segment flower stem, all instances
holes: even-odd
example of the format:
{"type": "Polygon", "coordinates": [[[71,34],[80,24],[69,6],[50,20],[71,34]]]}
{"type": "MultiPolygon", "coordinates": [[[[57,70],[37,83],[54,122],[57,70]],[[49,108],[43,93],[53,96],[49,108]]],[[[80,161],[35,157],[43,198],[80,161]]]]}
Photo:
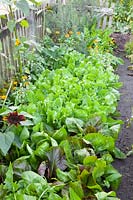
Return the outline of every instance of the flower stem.
{"type": "Polygon", "coordinates": [[[11,81],[10,85],[6,94],[6,97],[3,103],[2,108],[3,108],[5,104],[10,91],[13,84],[13,81],[11,81]]]}

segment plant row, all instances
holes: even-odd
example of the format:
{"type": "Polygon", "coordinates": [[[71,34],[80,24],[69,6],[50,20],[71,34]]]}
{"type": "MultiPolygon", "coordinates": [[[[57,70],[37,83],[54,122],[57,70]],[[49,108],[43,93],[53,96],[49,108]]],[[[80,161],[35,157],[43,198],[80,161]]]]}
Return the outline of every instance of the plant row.
{"type": "Polygon", "coordinates": [[[124,159],[125,156],[115,145],[122,122],[121,120],[116,120],[118,113],[116,109],[120,95],[118,89],[121,85],[119,78],[114,72],[115,67],[122,61],[112,55],[112,40],[110,37],[110,32],[92,29],[90,32],[86,28],[82,34],[71,33],[67,38],[64,37],[60,38],[59,43],[55,44],[48,38],[47,42],[43,43],[38,52],[32,58],[27,61],[28,65],[24,68],[29,70],[28,74],[29,84],[25,86],[23,83],[19,83],[16,90],[11,92],[8,101],[4,103],[0,111],[1,120],[0,145],[0,154],[1,160],[0,171],[1,175],[0,196],[1,199],[10,200],[26,199],[39,200],[44,199],[53,200],[79,200],[83,199],[102,200],[118,200],[115,192],[119,185],[121,179],[121,175],[112,165],[114,158],[124,159]],[[36,73],[38,69],[39,75],[36,73]]]}

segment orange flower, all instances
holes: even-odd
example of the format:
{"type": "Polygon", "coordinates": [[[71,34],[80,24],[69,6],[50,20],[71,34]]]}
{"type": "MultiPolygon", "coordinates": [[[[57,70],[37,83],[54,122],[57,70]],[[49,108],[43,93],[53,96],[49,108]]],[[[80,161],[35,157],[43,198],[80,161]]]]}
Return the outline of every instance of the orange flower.
{"type": "Polygon", "coordinates": [[[68,38],[71,36],[67,33],[66,35],[65,33],[65,37],[68,38]]]}
{"type": "Polygon", "coordinates": [[[15,46],[19,46],[21,43],[19,39],[16,39],[15,44],[15,46]]]}
{"type": "Polygon", "coordinates": [[[4,121],[7,121],[7,116],[5,116],[1,119],[4,121]]]}
{"type": "Polygon", "coordinates": [[[77,34],[78,35],[80,35],[82,33],[78,31],[77,34]]]}
{"type": "Polygon", "coordinates": [[[4,100],[8,97],[6,95],[2,95],[1,94],[0,99],[4,100]]]}

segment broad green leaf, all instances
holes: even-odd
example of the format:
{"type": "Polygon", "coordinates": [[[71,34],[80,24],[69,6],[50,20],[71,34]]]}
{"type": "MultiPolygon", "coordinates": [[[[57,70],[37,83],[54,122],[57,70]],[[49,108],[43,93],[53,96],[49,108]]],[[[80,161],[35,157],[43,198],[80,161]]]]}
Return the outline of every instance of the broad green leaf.
{"type": "Polygon", "coordinates": [[[81,200],[81,199],[74,190],[70,187],[69,186],[70,199],[71,200],[81,200]]]}
{"type": "Polygon", "coordinates": [[[34,152],[34,154],[38,156],[43,159],[46,155],[46,151],[47,153],[49,148],[49,144],[46,140],[45,143],[44,141],[41,145],[40,144],[34,152]]]}
{"type": "Polygon", "coordinates": [[[110,185],[112,189],[116,191],[118,188],[120,184],[121,178],[121,174],[111,165],[107,165],[106,170],[105,168],[105,173],[106,179],[105,177],[105,182],[109,184],[109,187],[110,185]]]}
{"type": "Polygon", "coordinates": [[[17,194],[19,193],[15,194],[17,199],[22,200],[36,200],[38,199],[34,196],[23,194],[17,194]]]}
{"type": "Polygon", "coordinates": [[[29,24],[27,20],[22,20],[20,23],[21,26],[27,28],[29,27],[29,24]]]}
{"type": "Polygon", "coordinates": [[[9,114],[11,111],[9,110],[7,110],[1,113],[0,114],[1,116],[9,114]]]}
{"type": "Polygon", "coordinates": [[[97,159],[97,156],[88,156],[84,158],[83,163],[84,165],[89,166],[94,166],[97,159]]]}
{"type": "Polygon", "coordinates": [[[69,181],[70,181],[70,179],[68,173],[69,172],[64,172],[62,171],[58,168],[56,171],[57,178],[61,181],[63,181],[65,183],[69,181]]]}
{"type": "Polygon", "coordinates": [[[111,132],[112,130],[112,134],[111,134],[114,139],[117,140],[119,132],[120,132],[120,129],[121,125],[119,124],[117,124],[115,125],[111,127],[110,128],[111,132]]]}
{"type": "Polygon", "coordinates": [[[52,147],[57,147],[58,145],[57,141],[51,137],[51,139],[50,137],[52,147]]]}
{"type": "Polygon", "coordinates": [[[77,170],[73,169],[71,169],[68,173],[68,175],[71,180],[72,182],[73,180],[73,182],[77,180],[77,170]]]}
{"type": "Polygon", "coordinates": [[[6,132],[5,134],[1,133],[0,134],[0,148],[2,152],[4,155],[5,157],[12,144],[14,140],[14,133],[12,132],[6,132]]]}
{"type": "Polygon", "coordinates": [[[76,109],[75,108],[74,113],[75,118],[80,119],[86,121],[88,119],[88,115],[86,111],[82,109],[76,109]]]}
{"type": "Polygon", "coordinates": [[[30,184],[31,183],[39,183],[43,185],[47,185],[47,183],[46,179],[45,179],[36,173],[32,171],[26,171],[22,173],[22,179],[26,181],[26,183],[30,184]]]}
{"type": "Polygon", "coordinates": [[[63,149],[64,150],[67,161],[71,163],[72,161],[73,163],[73,158],[70,145],[68,140],[63,140],[60,144],[60,145],[63,149]]]}
{"type": "Polygon", "coordinates": [[[30,134],[28,129],[26,128],[28,127],[24,127],[22,130],[21,134],[20,135],[20,139],[22,142],[27,139],[29,138],[30,134]]]}
{"type": "Polygon", "coordinates": [[[8,191],[12,191],[13,189],[13,170],[11,162],[10,164],[7,171],[5,181],[4,180],[5,186],[4,186],[8,191]]]}
{"type": "Polygon", "coordinates": [[[30,120],[25,120],[27,121],[22,121],[19,123],[23,126],[32,126],[33,124],[34,123],[30,120]]]}
{"type": "Polygon", "coordinates": [[[61,182],[57,180],[57,183],[56,181],[53,187],[54,191],[59,192],[63,189],[64,189],[64,186],[67,185],[63,182],[61,182]]]}
{"type": "MultiPolygon", "coordinates": [[[[116,197],[116,193],[112,191],[107,193],[105,192],[99,192],[94,195],[97,197],[97,200],[102,200],[109,199],[106,197],[116,197]]],[[[120,200],[118,198],[114,198],[113,200],[120,200]]]]}
{"type": "Polygon", "coordinates": [[[29,5],[27,1],[25,0],[17,0],[16,4],[17,8],[19,8],[25,15],[26,16],[30,15],[29,14],[29,10],[30,12],[29,7],[29,5]]]}
{"type": "Polygon", "coordinates": [[[21,111],[20,114],[25,116],[27,118],[33,119],[36,118],[32,115],[24,111],[21,111]]]}
{"type": "Polygon", "coordinates": [[[13,20],[10,20],[7,22],[7,26],[11,33],[12,32],[13,32],[15,28],[16,24],[17,23],[13,20]]]}
{"type": "Polygon", "coordinates": [[[115,158],[121,159],[125,159],[126,158],[126,154],[122,152],[119,148],[115,147],[113,151],[115,158]]]}
{"type": "Polygon", "coordinates": [[[79,176],[80,179],[83,184],[87,184],[88,180],[88,178],[90,174],[86,169],[84,169],[84,166],[81,166],[82,169],[83,167],[83,170],[79,176]]]}
{"type": "Polygon", "coordinates": [[[48,196],[48,200],[62,200],[62,198],[58,195],[54,193],[50,193],[49,198],[48,196]]]}
{"type": "Polygon", "coordinates": [[[54,133],[52,137],[59,142],[66,139],[67,135],[67,132],[65,128],[63,127],[61,128],[54,133]]]}
{"type": "Polygon", "coordinates": [[[97,178],[101,177],[104,173],[105,171],[106,166],[106,162],[102,160],[98,159],[96,162],[96,165],[93,170],[92,173],[94,179],[97,180],[97,178]]]}
{"type": "Polygon", "coordinates": [[[115,146],[115,143],[113,138],[109,136],[102,135],[101,133],[91,133],[89,134],[88,134],[84,137],[85,141],[86,142],[87,142],[91,143],[94,148],[96,151],[96,152],[100,152],[106,150],[110,151],[111,152],[112,152],[115,146]]]}
{"type": "Polygon", "coordinates": [[[39,142],[44,139],[48,138],[48,135],[46,133],[42,132],[35,132],[37,133],[33,133],[31,136],[31,138],[32,142],[37,144],[39,142]]]}
{"type": "Polygon", "coordinates": [[[74,156],[75,160],[77,160],[82,164],[85,157],[90,156],[90,154],[87,150],[86,148],[82,148],[84,149],[75,150],[74,152],[74,156]]]}
{"type": "Polygon", "coordinates": [[[9,106],[9,109],[13,111],[17,110],[19,107],[20,106],[9,106]]]}
{"type": "Polygon", "coordinates": [[[95,179],[94,179],[92,175],[89,175],[88,182],[87,183],[87,187],[95,193],[97,191],[102,191],[102,187],[98,184],[97,183],[95,179]]]}
{"type": "Polygon", "coordinates": [[[112,182],[122,177],[123,176],[119,173],[114,173],[116,174],[113,174],[107,177],[106,178],[107,181],[112,182]]]}
{"type": "Polygon", "coordinates": [[[69,132],[71,132],[78,133],[83,131],[83,129],[82,129],[84,125],[84,122],[82,120],[75,118],[67,118],[66,121],[66,125],[69,132]]]}
{"type": "Polygon", "coordinates": [[[14,174],[20,177],[21,177],[22,172],[31,170],[31,167],[28,161],[28,160],[30,156],[24,156],[22,157],[21,157],[15,160],[12,165],[13,165],[13,168],[14,174]]]}
{"type": "Polygon", "coordinates": [[[84,192],[80,181],[73,181],[75,182],[70,182],[69,186],[70,184],[70,186],[81,199],[84,197],[84,192]]]}
{"type": "Polygon", "coordinates": [[[29,154],[32,155],[33,155],[33,151],[31,147],[30,148],[29,144],[26,144],[26,148],[27,148],[29,154]]]}
{"type": "Polygon", "coordinates": [[[112,158],[111,154],[104,154],[102,157],[102,159],[106,161],[107,164],[109,164],[113,162],[113,158],[112,158]]]}

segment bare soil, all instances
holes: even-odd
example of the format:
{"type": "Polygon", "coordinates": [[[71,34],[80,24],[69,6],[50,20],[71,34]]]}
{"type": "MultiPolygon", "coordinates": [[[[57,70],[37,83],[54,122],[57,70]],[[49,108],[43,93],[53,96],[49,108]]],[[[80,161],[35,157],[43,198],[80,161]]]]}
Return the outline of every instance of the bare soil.
{"type": "MultiPolygon", "coordinates": [[[[121,129],[118,140],[116,144],[122,151],[126,153],[130,150],[132,145],[133,145],[133,121],[129,128],[127,128],[127,119],[129,119],[133,113],[132,114],[133,104],[133,72],[130,71],[126,68],[131,65],[130,61],[126,58],[124,50],[124,45],[129,39],[129,35],[127,34],[123,34],[115,33],[113,36],[116,42],[118,47],[115,52],[116,55],[124,60],[124,64],[119,66],[117,72],[118,73],[120,77],[120,81],[123,82],[123,86],[120,90],[121,96],[118,107],[118,111],[120,111],[121,115],[120,119],[122,119],[124,123],[121,129]]],[[[122,175],[122,181],[117,193],[118,197],[122,200],[133,200],[133,153],[132,155],[123,160],[115,160],[114,165],[122,175]]]]}

